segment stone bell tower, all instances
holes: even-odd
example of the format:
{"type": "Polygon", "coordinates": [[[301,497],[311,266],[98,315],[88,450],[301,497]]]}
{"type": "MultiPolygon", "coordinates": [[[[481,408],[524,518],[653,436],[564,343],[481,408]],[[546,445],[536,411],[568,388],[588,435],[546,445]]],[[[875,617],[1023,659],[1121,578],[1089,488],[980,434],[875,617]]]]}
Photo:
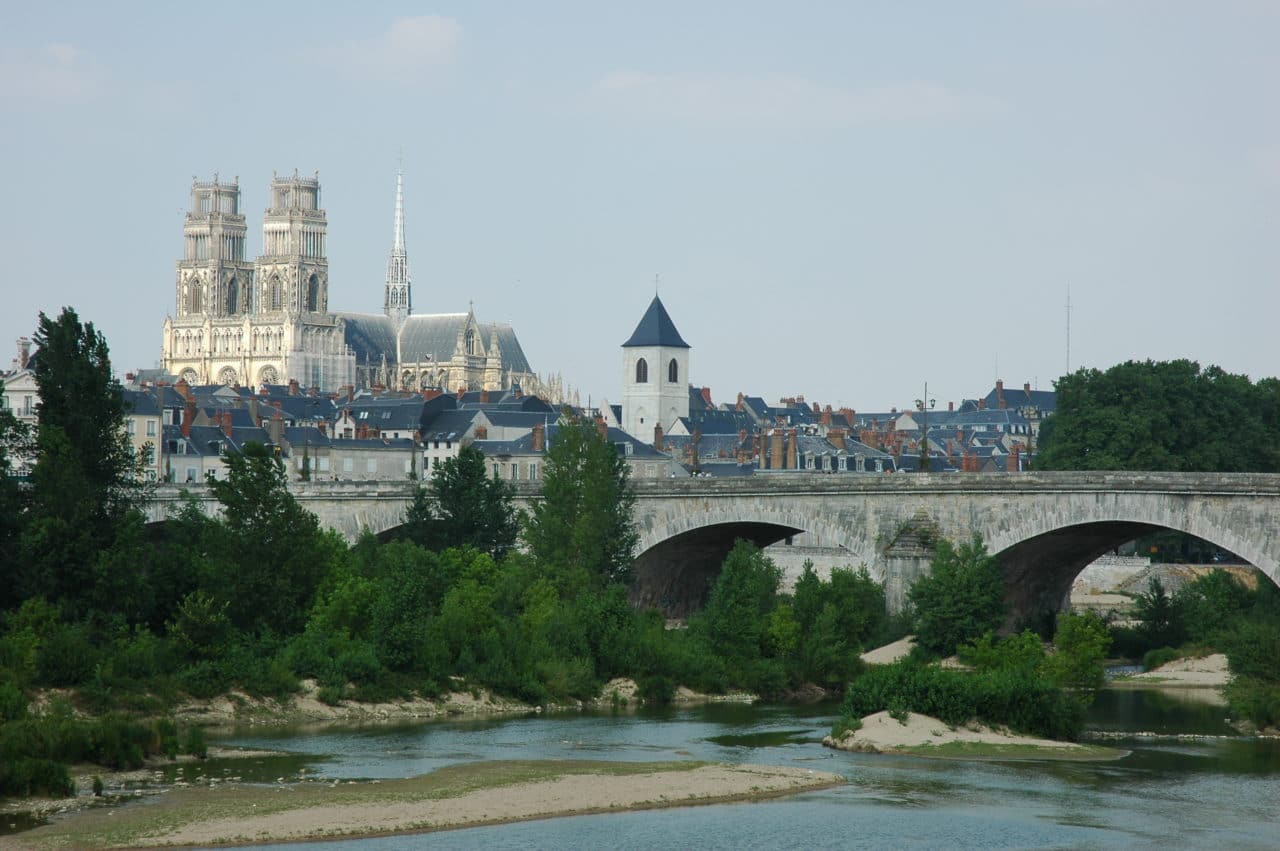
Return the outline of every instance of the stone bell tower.
{"type": "Polygon", "coordinates": [[[274,177],[269,188],[270,204],[264,217],[262,255],[257,259],[256,282],[256,313],[294,316],[327,313],[328,266],[326,252],[327,219],[320,205],[319,177],[301,178],[295,170],[293,177],[274,177]]]}

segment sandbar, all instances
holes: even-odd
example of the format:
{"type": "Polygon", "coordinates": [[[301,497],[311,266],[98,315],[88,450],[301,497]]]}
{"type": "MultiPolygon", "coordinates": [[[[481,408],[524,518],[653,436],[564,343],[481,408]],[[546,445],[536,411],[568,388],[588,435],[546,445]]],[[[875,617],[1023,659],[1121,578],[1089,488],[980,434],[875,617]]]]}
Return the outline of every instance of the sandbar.
{"type": "Polygon", "coordinates": [[[842,775],[791,767],[714,764],[696,762],[632,763],[577,761],[512,761],[462,764],[406,780],[173,790],[153,803],[80,812],[52,824],[5,838],[16,849],[79,849],[142,848],[226,845],[423,832],[562,816],[763,799],[841,785],[842,775]]]}

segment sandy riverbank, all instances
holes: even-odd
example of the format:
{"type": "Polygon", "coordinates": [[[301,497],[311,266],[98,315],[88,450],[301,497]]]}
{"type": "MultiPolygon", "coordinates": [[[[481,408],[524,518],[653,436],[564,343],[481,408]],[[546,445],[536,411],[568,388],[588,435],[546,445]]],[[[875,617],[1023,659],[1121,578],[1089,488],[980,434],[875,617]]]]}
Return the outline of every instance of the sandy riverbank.
{"type": "Polygon", "coordinates": [[[946,758],[989,759],[1107,760],[1123,757],[1126,751],[1092,745],[1037,738],[975,724],[962,727],[951,727],[937,718],[908,712],[904,723],[893,718],[886,712],[879,712],[863,718],[861,728],[837,739],[827,735],[823,745],[841,750],[870,753],[893,753],[946,758]]]}
{"type": "Polygon", "coordinates": [[[351,784],[304,784],[274,787],[234,787],[211,790],[176,789],[150,805],[80,812],[58,822],[5,839],[14,849],[90,849],[235,844],[420,832],[570,815],[763,799],[843,784],[839,775],[796,768],[695,763],[632,763],[525,761],[461,764],[408,780],[351,784]]]}
{"type": "Polygon", "coordinates": [[[1202,657],[1177,659],[1149,671],[1114,680],[1112,685],[1122,685],[1127,684],[1173,686],[1183,688],[1220,688],[1226,685],[1231,678],[1227,657],[1223,654],[1214,654],[1202,657]]]}

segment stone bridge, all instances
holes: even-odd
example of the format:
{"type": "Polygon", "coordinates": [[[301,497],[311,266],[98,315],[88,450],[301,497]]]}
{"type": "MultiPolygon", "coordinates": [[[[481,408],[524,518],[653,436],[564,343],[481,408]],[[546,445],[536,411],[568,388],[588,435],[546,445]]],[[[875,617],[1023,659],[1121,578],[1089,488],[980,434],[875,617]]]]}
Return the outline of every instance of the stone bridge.
{"type": "MultiPolygon", "coordinates": [[[[1237,554],[1275,582],[1280,582],[1280,474],[1070,473],[866,475],[765,474],[739,479],[690,479],[635,482],[635,522],[640,538],[635,566],[637,603],[655,605],[678,617],[699,606],[735,539],[742,538],[783,553],[788,542],[829,554],[826,564],[864,565],[885,583],[890,605],[899,608],[912,581],[928,568],[929,546],[940,536],[957,542],[979,533],[1003,567],[1011,609],[1021,617],[1061,606],[1078,572],[1097,557],[1150,531],[1169,529],[1191,534],[1237,554]]],[[[381,535],[400,525],[414,485],[382,481],[292,484],[297,499],[326,525],[353,539],[366,529],[381,535]]],[[[183,488],[162,485],[150,509],[152,521],[164,520],[183,488]]],[[[540,495],[536,486],[521,484],[516,495],[525,507],[540,495]]],[[[203,485],[186,488],[197,500],[212,502],[203,485]]]]}

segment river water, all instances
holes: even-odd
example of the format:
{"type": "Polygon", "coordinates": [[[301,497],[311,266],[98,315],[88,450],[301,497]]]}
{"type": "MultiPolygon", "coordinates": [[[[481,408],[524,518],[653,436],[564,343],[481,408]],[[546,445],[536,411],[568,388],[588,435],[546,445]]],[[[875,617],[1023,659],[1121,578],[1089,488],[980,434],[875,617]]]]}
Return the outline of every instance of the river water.
{"type": "MultiPolygon", "coordinates": [[[[833,752],[819,743],[836,717],[837,706],[716,705],[616,713],[577,713],[490,720],[306,731],[239,732],[220,741],[227,744],[289,751],[290,756],[235,769],[247,779],[294,779],[300,774],[335,779],[408,777],[460,762],[497,759],[703,760],[802,766],[843,774],[850,781],[843,787],[770,801],[564,818],[422,835],[276,846],[282,849],[385,851],[424,848],[687,848],[1086,848],[1141,847],[1186,848],[1280,847],[1280,742],[1234,737],[1221,708],[1145,690],[1104,690],[1092,709],[1090,728],[1124,736],[1110,744],[1133,751],[1122,760],[1100,763],[1030,762],[967,762],[833,752]],[[1139,731],[1200,736],[1190,739],[1135,737],[1139,731]]],[[[226,772],[227,767],[212,763],[205,770],[226,772]]]]}

